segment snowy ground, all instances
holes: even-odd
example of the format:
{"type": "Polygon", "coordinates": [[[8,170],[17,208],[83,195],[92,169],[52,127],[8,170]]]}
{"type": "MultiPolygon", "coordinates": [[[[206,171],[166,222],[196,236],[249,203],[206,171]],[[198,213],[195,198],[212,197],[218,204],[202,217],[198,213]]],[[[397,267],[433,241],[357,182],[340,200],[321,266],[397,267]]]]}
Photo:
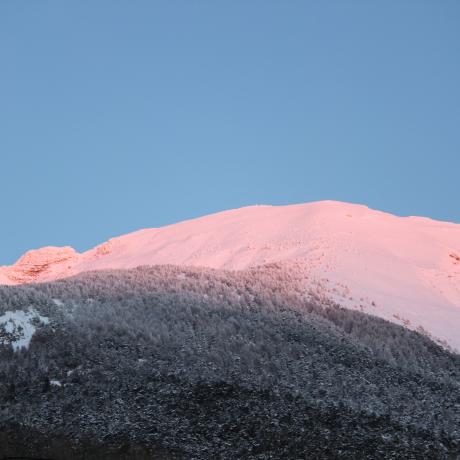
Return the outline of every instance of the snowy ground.
{"type": "Polygon", "coordinates": [[[4,314],[0,316],[0,344],[10,343],[15,351],[21,348],[28,348],[31,340],[36,331],[36,327],[40,324],[45,325],[49,323],[49,318],[42,316],[32,308],[30,308],[26,311],[18,310],[5,312],[4,314]]]}
{"type": "Polygon", "coordinates": [[[308,269],[309,279],[306,283],[306,290],[315,289],[345,307],[361,310],[418,330],[460,351],[460,225],[417,217],[398,217],[358,205],[329,201],[287,206],[253,206],[219,213],[157,229],[142,230],[110,240],[82,254],[78,254],[70,248],[46,248],[28,253],[13,266],[0,268],[0,283],[14,284],[33,281],[49,281],[85,271],[112,268],[131,268],[141,265],[167,264],[200,266],[238,270],[271,262],[299,261],[308,269]]]}

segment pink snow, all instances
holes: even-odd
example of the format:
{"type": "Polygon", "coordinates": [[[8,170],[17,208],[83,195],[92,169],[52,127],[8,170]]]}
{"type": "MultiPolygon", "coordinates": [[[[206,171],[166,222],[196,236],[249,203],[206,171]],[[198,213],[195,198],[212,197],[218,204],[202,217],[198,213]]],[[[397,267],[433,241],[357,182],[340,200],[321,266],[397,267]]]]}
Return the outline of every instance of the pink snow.
{"type": "Polygon", "coordinates": [[[284,206],[253,206],[223,212],[155,229],[146,229],[115,238],[80,255],[71,248],[45,248],[23,257],[13,266],[0,268],[0,283],[13,284],[35,281],[49,281],[85,271],[112,268],[130,268],[142,265],[166,264],[189,265],[238,270],[266,263],[298,260],[307,267],[310,275],[305,288],[320,289],[323,295],[336,301],[345,307],[357,309],[421,331],[460,351],[460,225],[418,217],[400,217],[370,209],[364,206],[331,201],[304,204],[284,206]]]}

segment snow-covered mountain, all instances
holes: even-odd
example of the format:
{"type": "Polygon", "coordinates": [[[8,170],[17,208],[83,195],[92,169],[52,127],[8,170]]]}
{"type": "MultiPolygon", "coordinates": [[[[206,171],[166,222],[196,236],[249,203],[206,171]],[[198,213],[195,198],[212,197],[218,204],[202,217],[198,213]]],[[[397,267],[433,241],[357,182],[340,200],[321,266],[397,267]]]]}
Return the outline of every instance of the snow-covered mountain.
{"type": "Polygon", "coordinates": [[[145,229],[115,238],[81,254],[69,247],[61,248],[50,247],[29,251],[12,266],[0,268],[0,284],[17,284],[55,280],[85,271],[115,268],[130,268],[142,265],[165,264],[188,265],[237,270],[263,264],[295,261],[307,274],[305,281],[306,292],[313,292],[348,308],[354,308],[418,330],[451,347],[460,350],[460,225],[418,217],[399,217],[370,209],[365,206],[329,201],[286,206],[253,206],[219,213],[159,228],[145,229]]]}

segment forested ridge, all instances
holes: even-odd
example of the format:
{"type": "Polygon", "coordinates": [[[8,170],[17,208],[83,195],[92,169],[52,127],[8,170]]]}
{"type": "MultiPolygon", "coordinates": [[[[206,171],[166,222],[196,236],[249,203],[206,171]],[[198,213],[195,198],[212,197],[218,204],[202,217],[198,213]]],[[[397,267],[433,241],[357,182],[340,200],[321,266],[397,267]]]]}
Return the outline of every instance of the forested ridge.
{"type": "Polygon", "coordinates": [[[130,270],[91,272],[51,283],[0,288],[0,313],[33,308],[50,322],[38,325],[28,348],[15,351],[6,339],[0,347],[0,450],[2,455],[38,454],[56,458],[154,458],[458,458],[460,454],[460,357],[447,351],[420,334],[372,316],[342,308],[305,291],[301,266],[275,264],[242,271],[229,271],[171,266],[142,267],[130,270]]]}

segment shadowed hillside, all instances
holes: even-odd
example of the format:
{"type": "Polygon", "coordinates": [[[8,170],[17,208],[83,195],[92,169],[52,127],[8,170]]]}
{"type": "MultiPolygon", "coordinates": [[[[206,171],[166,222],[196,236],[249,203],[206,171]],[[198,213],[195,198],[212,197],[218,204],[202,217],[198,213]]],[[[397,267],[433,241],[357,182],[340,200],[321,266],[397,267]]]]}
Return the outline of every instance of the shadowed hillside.
{"type": "Polygon", "coordinates": [[[113,452],[113,457],[155,455],[161,458],[456,458],[460,453],[460,359],[419,334],[377,318],[326,303],[303,290],[301,266],[276,264],[238,272],[168,266],[146,267],[122,271],[93,272],[47,284],[0,288],[0,315],[9,312],[15,318],[29,318],[34,328],[28,349],[13,349],[24,330],[5,323],[0,334],[0,421],[2,429],[1,455],[24,454],[21,430],[33,430],[28,438],[40,455],[52,455],[56,458],[92,458],[88,452],[113,452]],[[55,439],[55,451],[49,450],[49,438],[55,439]],[[29,312],[29,316],[16,314],[20,311],[29,312]]]}

